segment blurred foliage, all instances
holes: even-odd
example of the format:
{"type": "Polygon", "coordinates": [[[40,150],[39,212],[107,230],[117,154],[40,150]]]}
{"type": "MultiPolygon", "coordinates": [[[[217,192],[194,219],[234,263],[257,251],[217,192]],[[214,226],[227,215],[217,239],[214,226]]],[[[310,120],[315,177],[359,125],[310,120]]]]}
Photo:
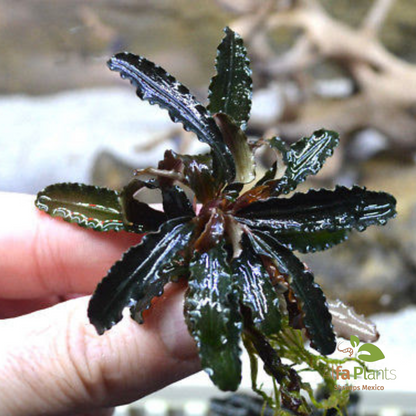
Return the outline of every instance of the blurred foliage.
{"type": "MultiPolygon", "coordinates": [[[[145,55],[158,62],[181,79],[186,79],[191,88],[207,84],[212,72],[212,54],[204,51],[213,51],[218,41],[218,30],[234,18],[230,11],[221,8],[217,1],[194,0],[190,2],[186,0],[171,2],[167,0],[98,0],[91,3],[84,0],[54,2],[50,0],[14,1],[0,0],[0,45],[2,68],[0,75],[0,94],[17,93],[41,94],[72,88],[105,85],[112,81],[102,63],[114,52],[126,49],[145,55]],[[173,52],[171,44],[176,44],[173,52]]],[[[416,57],[416,3],[412,0],[396,1],[381,36],[387,47],[397,54],[411,60],[416,57]]],[[[336,17],[352,25],[357,24],[371,4],[372,0],[321,0],[325,7],[336,17]]],[[[292,37],[287,35],[273,40],[280,50],[285,49],[292,37]]]]}

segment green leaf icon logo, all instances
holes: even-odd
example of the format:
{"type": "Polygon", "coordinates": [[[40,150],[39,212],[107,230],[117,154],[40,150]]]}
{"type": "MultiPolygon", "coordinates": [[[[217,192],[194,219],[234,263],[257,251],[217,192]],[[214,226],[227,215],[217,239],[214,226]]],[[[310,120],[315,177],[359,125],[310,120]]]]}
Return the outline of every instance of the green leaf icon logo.
{"type": "Polygon", "coordinates": [[[372,344],[367,343],[363,345],[359,348],[358,352],[367,352],[370,354],[362,354],[358,355],[358,359],[359,359],[366,362],[373,362],[381,360],[385,358],[385,356],[381,350],[376,346],[372,344]]]}
{"type": "Polygon", "coordinates": [[[358,337],[354,335],[353,334],[350,338],[350,342],[352,346],[353,347],[357,347],[359,345],[360,341],[358,337]]]}

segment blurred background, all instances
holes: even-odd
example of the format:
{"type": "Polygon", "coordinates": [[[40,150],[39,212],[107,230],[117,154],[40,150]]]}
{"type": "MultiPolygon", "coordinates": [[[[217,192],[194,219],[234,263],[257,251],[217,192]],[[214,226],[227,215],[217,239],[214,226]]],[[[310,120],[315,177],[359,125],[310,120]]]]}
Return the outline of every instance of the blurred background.
{"type": "MultiPolygon", "coordinates": [[[[114,188],[120,187],[131,177],[133,169],[155,164],[167,147],[187,154],[205,149],[197,140],[172,123],[166,113],[139,100],[131,86],[106,68],[106,61],[115,52],[126,50],[142,55],[162,66],[190,88],[199,99],[206,103],[208,82],[214,73],[215,50],[223,35],[222,28],[228,25],[244,37],[252,63],[254,86],[253,110],[247,133],[254,138],[279,136],[291,143],[321,127],[340,131],[342,143],[321,174],[309,181],[304,187],[331,187],[337,183],[350,186],[354,183],[392,193],[398,200],[398,218],[383,227],[353,234],[348,242],[327,252],[303,256],[330,297],[339,298],[353,305],[358,312],[373,315],[383,328],[380,347],[408,360],[416,336],[408,331],[416,316],[416,229],[416,2],[412,0],[136,0],[66,0],[58,2],[50,0],[0,0],[0,191],[35,193],[50,183],[79,181],[114,188]]],[[[403,373],[394,391],[412,390],[403,373]]],[[[260,170],[267,167],[267,154],[258,160],[260,170]]],[[[389,362],[391,367],[407,366],[404,362],[389,362]]]]}

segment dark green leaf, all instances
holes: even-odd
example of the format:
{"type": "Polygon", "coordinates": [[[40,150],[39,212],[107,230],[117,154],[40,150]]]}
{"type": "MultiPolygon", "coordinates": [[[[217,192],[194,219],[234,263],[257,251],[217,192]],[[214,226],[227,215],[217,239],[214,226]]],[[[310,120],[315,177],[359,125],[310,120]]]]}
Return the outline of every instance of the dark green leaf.
{"type": "Polygon", "coordinates": [[[283,160],[287,167],[284,176],[284,186],[282,186],[281,181],[276,181],[276,189],[273,193],[276,195],[282,192],[288,193],[296,188],[298,184],[304,181],[308,175],[315,175],[320,171],[325,161],[328,157],[332,156],[334,149],[339,144],[339,137],[338,133],[323,129],[315,131],[311,137],[305,137],[290,146],[288,150],[280,139],[276,138],[271,139],[269,143],[271,147],[278,149],[282,154],[283,160]]]}
{"type": "Polygon", "coordinates": [[[38,194],[35,203],[38,208],[46,212],[53,217],[62,217],[66,222],[75,223],[82,227],[92,229],[96,231],[119,231],[123,230],[132,231],[131,227],[123,222],[123,216],[117,192],[109,189],[74,183],[61,183],[48,186],[38,194]]]}
{"type": "Polygon", "coordinates": [[[217,54],[216,65],[217,75],[212,78],[210,86],[209,103],[208,109],[212,114],[221,112],[227,114],[232,117],[244,131],[249,117],[251,107],[252,85],[251,72],[246,49],[240,36],[227,27],[224,30],[225,36],[218,48],[217,54]]]}
{"type": "Polygon", "coordinates": [[[124,187],[120,194],[119,200],[122,207],[124,222],[138,232],[149,231],[155,231],[159,229],[160,225],[164,223],[167,219],[166,214],[152,208],[145,203],[141,202],[134,197],[135,194],[143,188],[156,189],[158,186],[156,181],[142,181],[134,178],[128,185],[124,187]]]}
{"type": "Polygon", "coordinates": [[[244,187],[243,183],[234,182],[234,183],[227,186],[223,191],[224,197],[229,201],[230,201],[234,202],[238,197],[240,193],[244,187]]]}
{"type": "Polygon", "coordinates": [[[287,235],[291,233],[313,233],[326,230],[335,232],[355,229],[362,231],[371,225],[384,225],[388,220],[396,215],[395,207],[396,202],[393,196],[383,192],[374,192],[356,186],[351,189],[343,187],[336,187],[335,191],[323,190],[312,190],[305,194],[299,193],[290,198],[270,198],[265,201],[255,202],[236,213],[236,217],[241,217],[243,222],[247,225],[265,230],[269,229],[275,235],[280,234],[287,235]]]}
{"type": "MultiPolygon", "coordinates": [[[[278,151],[282,156],[284,162],[287,166],[288,161],[287,157],[289,152],[292,150],[288,148],[286,144],[281,138],[277,137],[273,137],[265,142],[273,149],[279,150],[278,151]]],[[[301,139],[304,140],[306,139],[301,139]]]]}
{"type": "Polygon", "coordinates": [[[183,189],[176,185],[167,187],[162,187],[163,208],[165,213],[169,219],[182,217],[184,216],[191,217],[196,216],[191,203],[183,189]]]}
{"type": "Polygon", "coordinates": [[[200,254],[196,253],[190,264],[191,275],[189,281],[189,287],[185,301],[185,314],[189,330],[196,341],[201,359],[202,367],[208,374],[214,383],[222,390],[228,390],[235,391],[239,386],[241,379],[241,366],[240,355],[241,351],[239,346],[242,324],[234,289],[231,284],[231,271],[227,259],[227,253],[222,245],[217,245],[208,252],[200,254]]]}
{"type": "Polygon", "coordinates": [[[225,142],[230,150],[234,158],[236,169],[236,174],[235,181],[243,183],[251,183],[255,178],[255,165],[253,153],[249,145],[245,134],[233,120],[233,119],[226,114],[222,113],[218,113],[213,116],[221,132],[225,142]]]}
{"type": "Polygon", "coordinates": [[[344,241],[348,238],[348,231],[341,230],[333,231],[324,230],[315,232],[286,232],[274,233],[267,227],[267,231],[271,233],[281,244],[290,249],[299,251],[303,253],[313,253],[313,252],[326,250],[344,241]]]}
{"type": "Polygon", "coordinates": [[[267,234],[262,232],[256,232],[249,235],[255,249],[259,254],[267,256],[271,258],[275,261],[280,273],[284,275],[290,286],[303,313],[303,321],[306,329],[311,340],[311,346],[324,355],[331,354],[335,349],[336,345],[335,336],[331,322],[332,318],[328,310],[326,299],[319,285],[314,282],[314,276],[292,252],[279,244],[274,238],[267,234]]]}
{"type": "Polygon", "coordinates": [[[148,308],[153,297],[162,295],[164,286],[171,277],[168,271],[172,261],[178,253],[186,249],[191,239],[194,229],[194,224],[187,218],[182,218],[167,221],[157,233],[152,233],[145,236],[140,244],[131,248],[123,255],[122,259],[114,264],[107,275],[98,286],[91,299],[88,310],[88,314],[90,321],[100,335],[121,320],[124,307],[130,307],[132,314],[139,314],[144,310],[148,308]]]}
{"type": "Polygon", "coordinates": [[[185,129],[194,132],[202,142],[206,143],[211,147],[213,154],[215,176],[220,183],[227,182],[232,182],[235,176],[235,167],[232,156],[223,139],[217,126],[205,107],[197,101],[190,91],[162,68],[142,57],[129,53],[119,53],[110,59],[108,65],[111,70],[120,72],[121,76],[128,79],[137,89],[137,95],[142,99],[168,110],[170,116],[173,121],[182,123],[185,129]]]}
{"type": "MultiPolygon", "coordinates": [[[[192,205],[183,189],[176,185],[174,179],[165,177],[159,177],[155,182],[160,189],[162,194],[163,208],[165,213],[169,219],[187,216],[193,217],[195,214],[192,205]]],[[[159,162],[158,169],[162,170],[171,171],[178,173],[182,173],[184,164],[180,157],[173,152],[169,150],[165,152],[164,159],[159,162]]]]}
{"type": "Polygon", "coordinates": [[[261,332],[267,336],[275,334],[281,329],[281,317],[279,309],[279,303],[276,292],[271,283],[271,279],[260,258],[253,250],[247,236],[243,236],[243,250],[240,256],[232,262],[233,279],[239,292],[240,300],[243,304],[250,308],[252,319],[254,324],[261,332]]]}

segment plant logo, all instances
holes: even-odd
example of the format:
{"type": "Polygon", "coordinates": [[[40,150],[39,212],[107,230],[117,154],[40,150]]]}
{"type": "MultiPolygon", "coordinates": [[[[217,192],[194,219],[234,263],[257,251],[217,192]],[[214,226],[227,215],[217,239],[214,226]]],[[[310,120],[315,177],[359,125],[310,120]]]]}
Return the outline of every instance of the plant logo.
{"type": "MultiPolygon", "coordinates": [[[[384,353],[380,349],[380,348],[370,343],[365,343],[358,348],[358,353],[361,353],[356,357],[360,360],[366,362],[374,362],[379,361],[385,358],[384,353]]],[[[360,341],[358,337],[353,334],[350,338],[350,342],[351,346],[344,349],[340,349],[341,343],[337,347],[338,351],[345,353],[352,357],[355,348],[359,345],[360,341]]]]}
{"type": "Polygon", "coordinates": [[[352,384],[339,385],[337,381],[347,381],[348,384],[350,380],[361,380],[365,383],[366,381],[395,380],[397,377],[395,369],[390,369],[386,367],[383,369],[370,369],[363,363],[373,363],[384,359],[385,355],[378,347],[370,343],[365,343],[360,346],[360,339],[353,334],[350,338],[350,345],[345,348],[341,348],[342,341],[338,346],[337,350],[343,353],[348,354],[351,359],[356,348],[359,347],[355,354],[356,359],[353,359],[361,365],[348,368],[342,367],[346,360],[342,360],[337,366],[331,366],[331,376],[336,382],[334,388],[337,390],[349,390],[353,391],[362,390],[384,390],[384,385],[380,384],[364,384],[360,385],[352,384]]]}

